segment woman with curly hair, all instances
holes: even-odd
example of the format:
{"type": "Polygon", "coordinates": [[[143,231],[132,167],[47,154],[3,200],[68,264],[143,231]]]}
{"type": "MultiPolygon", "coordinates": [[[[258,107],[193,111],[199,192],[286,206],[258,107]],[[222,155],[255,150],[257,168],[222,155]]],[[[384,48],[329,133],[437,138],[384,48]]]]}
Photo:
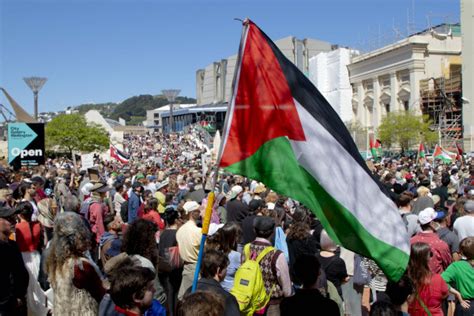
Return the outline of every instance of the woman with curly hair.
{"type": "Polygon", "coordinates": [[[210,249],[218,250],[224,253],[228,257],[229,261],[225,278],[221,283],[222,287],[229,292],[233,286],[235,274],[241,263],[241,254],[237,251],[237,247],[242,238],[242,228],[237,222],[228,222],[214,234],[207,239],[206,244],[206,251],[210,249]]]}
{"type": "Polygon", "coordinates": [[[432,316],[442,316],[443,312],[441,306],[442,301],[448,296],[448,287],[446,283],[439,274],[434,274],[430,271],[429,264],[430,257],[432,256],[431,248],[428,244],[419,242],[412,244],[411,249],[410,260],[408,266],[408,274],[414,286],[414,295],[410,298],[409,313],[412,316],[422,316],[427,315],[429,310],[432,316]]]}
{"type": "Polygon", "coordinates": [[[50,283],[54,293],[53,313],[56,315],[97,315],[98,311],[99,303],[105,293],[102,283],[100,271],[92,261],[86,257],[86,253],[90,248],[92,235],[80,215],[70,212],[65,212],[57,215],[54,225],[54,232],[46,262],[46,269],[48,273],[50,283]]]}
{"type": "Polygon", "coordinates": [[[158,262],[158,248],[155,236],[158,229],[156,225],[152,222],[144,219],[137,219],[129,225],[123,238],[122,251],[125,252],[133,258],[139,260],[142,266],[150,269],[156,274],[155,283],[156,291],[153,298],[157,299],[162,305],[166,300],[166,295],[159,281],[157,272],[158,262]]]}

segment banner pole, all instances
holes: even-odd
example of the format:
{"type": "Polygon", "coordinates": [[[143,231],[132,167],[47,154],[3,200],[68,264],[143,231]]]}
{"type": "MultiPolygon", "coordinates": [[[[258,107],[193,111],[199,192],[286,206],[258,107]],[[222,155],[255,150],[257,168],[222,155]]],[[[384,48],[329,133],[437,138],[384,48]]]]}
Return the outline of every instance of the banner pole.
{"type": "Polygon", "coordinates": [[[233,94],[227,110],[222,139],[219,150],[218,155],[214,169],[215,171],[212,180],[212,189],[208,196],[207,205],[202,227],[202,235],[200,247],[191,293],[196,291],[204,249],[205,242],[208,234],[215,196],[215,190],[217,182],[219,165],[225,143],[226,135],[231,114],[232,105],[235,101],[235,96],[236,80],[241,62],[243,51],[244,41],[248,28],[248,19],[243,20],[243,27],[238,56],[236,65],[237,65],[234,75],[233,84],[233,94]]]}

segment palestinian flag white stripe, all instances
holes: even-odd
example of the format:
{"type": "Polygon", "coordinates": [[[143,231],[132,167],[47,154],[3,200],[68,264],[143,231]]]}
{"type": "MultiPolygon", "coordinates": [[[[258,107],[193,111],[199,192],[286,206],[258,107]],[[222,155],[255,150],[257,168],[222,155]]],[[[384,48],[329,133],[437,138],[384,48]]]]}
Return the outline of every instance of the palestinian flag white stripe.
{"type": "Polygon", "coordinates": [[[296,107],[306,136],[306,141],[290,141],[292,147],[300,165],[318,181],[330,195],[355,216],[360,223],[372,236],[409,254],[408,236],[406,230],[393,202],[382,192],[370,176],[355,162],[353,158],[318,121],[314,120],[312,116],[295,100],[296,107]]]}

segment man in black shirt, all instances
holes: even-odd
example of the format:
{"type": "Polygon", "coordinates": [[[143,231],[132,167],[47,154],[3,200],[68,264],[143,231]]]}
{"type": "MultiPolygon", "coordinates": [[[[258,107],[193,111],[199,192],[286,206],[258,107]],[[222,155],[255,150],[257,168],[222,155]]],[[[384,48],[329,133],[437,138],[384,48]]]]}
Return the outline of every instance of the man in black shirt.
{"type": "Polygon", "coordinates": [[[336,316],[340,315],[339,309],[337,303],[328,298],[324,297],[317,288],[317,282],[320,271],[320,265],[318,259],[312,255],[303,255],[297,258],[295,265],[295,272],[297,275],[298,279],[303,280],[303,286],[301,289],[297,289],[295,296],[284,298],[280,306],[281,316],[292,315],[315,315],[336,316]]]}
{"type": "Polygon", "coordinates": [[[14,221],[15,210],[10,208],[0,207],[0,254],[3,258],[0,261],[0,316],[9,315],[21,315],[22,311],[26,311],[26,302],[25,298],[27,290],[29,278],[28,273],[25,267],[24,262],[16,242],[9,239],[11,232],[11,226],[14,221]]]}

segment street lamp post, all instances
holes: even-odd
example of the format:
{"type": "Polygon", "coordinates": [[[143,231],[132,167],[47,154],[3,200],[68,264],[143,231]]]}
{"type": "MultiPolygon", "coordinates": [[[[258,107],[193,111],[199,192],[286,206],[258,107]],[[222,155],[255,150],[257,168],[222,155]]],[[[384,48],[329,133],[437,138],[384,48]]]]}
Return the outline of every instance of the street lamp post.
{"type": "Polygon", "coordinates": [[[41,89],[47,80],[47,78],[41,77],[27,77],[23,78],[25,82],[33,92],[34,96],[34,117],[36,121],[38,118],[38,94],[41,89]]]}
{"type": "Polygon", "coordinates": [[[173,132],[174,130],[174,125],[173,108],[173,104],[175,100],[175,98],[179,95],[180,91],[180,89],[164,89],[166,90],[162,90],[163,95],[167,98],[168,102],[170,102],[170,132],[173,132]]]}

